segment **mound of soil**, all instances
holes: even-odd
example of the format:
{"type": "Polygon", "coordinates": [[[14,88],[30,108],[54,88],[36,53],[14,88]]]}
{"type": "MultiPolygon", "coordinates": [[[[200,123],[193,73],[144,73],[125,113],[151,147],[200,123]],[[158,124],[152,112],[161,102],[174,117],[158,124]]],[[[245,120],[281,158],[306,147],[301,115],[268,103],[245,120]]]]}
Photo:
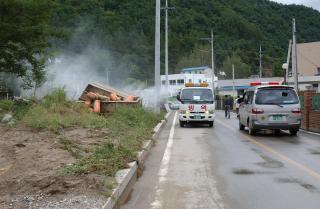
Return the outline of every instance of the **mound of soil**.
{"type": "Polygon", "coordinates": [[[59,209],[70,208],[101,208],[107,198],[102,195],[105,190],[103,183],[103,176],[96,174],[86,174],[62,176],[58,174],[64,166],[75,162],[76,160],[73,156],[64,146],[61,142],[61,137],[71,141],[83,150],[89,150],[102,142],[107,133],[107,130],[76,129],[62,130],[60,136],[49,132],[37,132],[24,127],[20,127],[10,128],[0,124],[0,209],[45,208],[55,208],[59,209]]]}

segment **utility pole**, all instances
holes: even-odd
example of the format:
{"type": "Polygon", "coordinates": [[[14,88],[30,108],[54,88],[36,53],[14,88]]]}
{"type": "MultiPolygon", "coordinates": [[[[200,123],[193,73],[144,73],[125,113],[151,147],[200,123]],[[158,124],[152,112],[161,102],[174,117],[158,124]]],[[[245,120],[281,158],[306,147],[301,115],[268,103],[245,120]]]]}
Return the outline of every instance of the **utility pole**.
{"type": "Polygon", "coordinates": [[[215,90],[215,73],[214,58],[213,39],[213,31],[211,28],[211,60],[212,64],[211,62],[212,66],[212,84],[213,94],[215,90]]]}
{"type": "Polygon", "coordinates": [[[155,86],[155,90],[154,88],[155,94],[154,93],[155,98],[155,112],[160,112],[159,100],[160,84],[160,16],[161,8],[160,0],[156,0],[156,8],[155,27],[155,76],[155,82],[154,80],[155,86]]]}
{"type": "Polygon", "coordinates": [[[211,28],[211,37],[209,38],[201,38],[201,40],[205,40],[210,42],[211,44],[211,59],[212,75],[212,88],[214,93],[215,87],[215,72],[214,57],[213,41],[213,31],[211,28]]]}
{"type": "Polygon", "coordinates": [[[110,76],[109,78],[110,74],[110,73],[108,69],[107,70],[107,85],[110,85],[110,76]]]}
{"type": "Polygon", "coordinates": [[[165,8],[160,8],[165,10],[165,74],[166,90],[166,94],[170,95],[169,94],[169,86],[168,75],[169,71],[168,60],[168,28],[168,10],[172,10],[176,8],[172,7],[168,7],[168,0],[166,0],[166,3],[165,8]]]}
{"type": "Polygon", "coordinates": [[[168,84],[168,70],[169,72],[168,67],[168,0],[166,0],[165,11],[165,66],[166,88],[166,93],[168,94],[169,87],[168,84]]]}
{"type": "Polygon", "coordinates": [[[259,57],[259,70],[260,74],[259,77],[261,81],[262,75],[262,49],[260,44],[259,57]]]}
{"type": "Polygon", "coordinates": [[[232,74],[233,86],[233,90],[232,95],[234,98],[235,94],[234,96],[235,88],[235,74],[234,70],[235,70],[234,68],[234,64],[232,64],[232,74]]]}
{"type": "Polygon", "coordinates": [[[297,55],[296,38],[296,25],[295,18],[293,18],[293,37],[292,54],[292,71],[294,82],[294,87],[297,92],[298,92],[299,88],[298,87],[298,72],[297,59],[297,55]]]}

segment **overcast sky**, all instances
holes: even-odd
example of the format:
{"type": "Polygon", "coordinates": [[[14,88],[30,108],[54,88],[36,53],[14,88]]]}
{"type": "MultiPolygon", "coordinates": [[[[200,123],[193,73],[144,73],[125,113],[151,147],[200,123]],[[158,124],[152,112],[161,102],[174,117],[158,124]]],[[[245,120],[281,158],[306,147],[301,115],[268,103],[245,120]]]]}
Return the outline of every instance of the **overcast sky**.
{"type": "Polygon", "coordinates": [[[286,4],[302,4],[306,6],[313,7],[313,8],[319,10],[320,12],[320,0],[273,0],[273,1],[286,4]]]}

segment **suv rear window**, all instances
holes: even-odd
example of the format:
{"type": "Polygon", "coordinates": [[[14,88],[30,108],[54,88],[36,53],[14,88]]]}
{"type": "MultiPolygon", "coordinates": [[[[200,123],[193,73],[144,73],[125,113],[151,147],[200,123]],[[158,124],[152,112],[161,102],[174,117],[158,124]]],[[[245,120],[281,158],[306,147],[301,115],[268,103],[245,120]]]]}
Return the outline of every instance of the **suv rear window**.
{"type": "Polygon", "coordinates": [[[282,105],[291,104],[298,104],[299,102],[298,98],[295,91],[293,89],[289,88],[261,88],[263,89],[259,89],[256,95],[255,103],[258,104],[268,105],[268,104],[272,105],[273,104],[278,104],[282,105]]]}

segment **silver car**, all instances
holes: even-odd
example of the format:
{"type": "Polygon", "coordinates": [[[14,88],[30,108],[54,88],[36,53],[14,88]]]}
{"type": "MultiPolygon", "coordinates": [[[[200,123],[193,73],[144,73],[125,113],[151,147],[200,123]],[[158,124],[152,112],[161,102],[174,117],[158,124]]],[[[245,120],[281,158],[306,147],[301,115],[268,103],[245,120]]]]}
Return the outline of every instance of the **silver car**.
{"type": "Polygon", "coordinates": [[[243,131],[245,127],[249,127],[249,134],[253,135],[260,129],[269,129],[273,130],[277,133],[280,133],[280,130],[289,130],[291,135],[296,135],[301,125],[301,111],[300,102],[296,92],[293,87],[282,85],[267,85],[265,86],[258,86],[250,87],[245,93],[243,97],[243,101],[240,106],[239,111],[239,129],[243,131]]]}

